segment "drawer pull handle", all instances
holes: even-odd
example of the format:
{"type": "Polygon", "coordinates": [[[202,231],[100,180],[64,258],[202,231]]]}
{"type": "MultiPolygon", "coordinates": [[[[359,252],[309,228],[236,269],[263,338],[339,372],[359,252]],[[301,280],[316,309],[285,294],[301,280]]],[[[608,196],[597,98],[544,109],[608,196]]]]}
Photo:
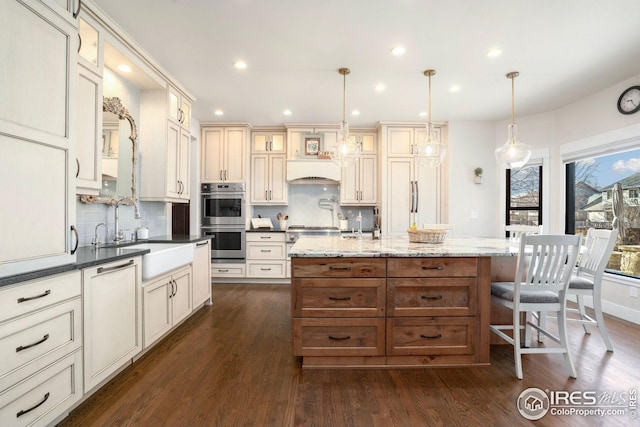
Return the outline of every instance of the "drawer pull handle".
{"type": "Polygon", "coordinates": [[[443,298],[443,296],[442,295],[432,296],[428,296],[424,295],[420,297],[425,300],[439,300],[443,298]]]}
{"type": "Polygon", "coordinates": [[[44,396],[43,400],[39,403],[32,407],[26,410],[22,410],[17,413],[15,417],[19,417],[28,413],[36,409],[46,402],[51,394],[48,391],[44,396]]]}
{"type": "Polygon", "coordinates": [[[222,273],[229,272],[229,269],[218,269],[218,272],[222,273]]]}
{"type": "Polygon", "coordinates": [[[422,266],[422,269],[425,270],[443,270],[444,268],[444,267],[440,265],[441,266],[422,266]]]}
{"type": "Polygon", "coordinates": [[[434,339],[441,338],[442,336],[442,334],[439,334],[431,336],[421,334],[420,337],[424,339],[434,339]]]}
{"type": "Polygon", "coordinates": [[[270,250],[266,249],[262,249],[261,252],[264,253],[269,253],[272,251],[269,249],[270,250]]]}
{"type": "Polygon", "coordinates": [[[329,300],[338,301],[346,301],[351,300],[351,297],[337,297],[329,296],[328,298],[329,300]]]}
{"type": "Polygon", "coordinates": [[[208,243],[207,241],[203,241],[203,242],[196,243],[196,246],[199,246],[197,247],[207,245],[208,243]]]}
{"type": "Polygon", "coordinates": [[[20,352],[21,351],[38,345],[48,340],[49,336],[49,334],[46,334],[42,339],[34,343],[28,345],[22,346],[20,346],[16,348],[16,352],[20,352]]]}
{"type": "Polygon", "coordinates": [[[134,260],[132,259],[128,262],[120,265],[109,267],[99,267],[97,270],[97,274],[99,274],[103,273],[120,269],[134,264],[134,260]]]}
{"type": "Polygon", "coordinates": [[[351,338],[350,336],[340,337],[336,337],[329,335],[328,338],[332,340],[340,341],[352,339],[351,338]]]}
{"type": "Polygon", "coordinates": [[[51,291],[50,290],[46,290],[44,293],[31,297],[22,297],[17,299],[17,303],[20,303],[36,299],[42,298],[48,295],[50,295],[51,291]]]}
{"type": "Polygon", "coordinates": [[[265,267],[261,268],[261,271],[271,271],[271,268],[263,268],[265,267]]]}
{"type": "Polygon", "coordinates": [[[329,270],[346,271],[352,270],[350,269],[352,268],[348,266],[344,267],[329,266],[329,270]]]}

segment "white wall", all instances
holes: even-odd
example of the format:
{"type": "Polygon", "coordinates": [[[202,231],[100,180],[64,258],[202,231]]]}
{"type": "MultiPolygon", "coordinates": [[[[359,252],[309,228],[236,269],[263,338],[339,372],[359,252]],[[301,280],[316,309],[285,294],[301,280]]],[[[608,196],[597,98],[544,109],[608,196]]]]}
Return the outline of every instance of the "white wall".
{"type": "Polygon", "coordinates": [[[448,123],[448,150],[449,180],[448,184],[449,204],[449,223],[455,224],[455,236],[472,236],[493,237],[497,236],[500,230],[499,217],[500,194],[496,190],[499,185],[499,175],[494,154],[495,128],[493,122],[479,121],[454,121],[448,123]],[[474,170],[477,166],[484,169],[482,184],[473,184],[474,170]],[[472,212],[477,212],[477,219],[471,219],[472,212]]]}

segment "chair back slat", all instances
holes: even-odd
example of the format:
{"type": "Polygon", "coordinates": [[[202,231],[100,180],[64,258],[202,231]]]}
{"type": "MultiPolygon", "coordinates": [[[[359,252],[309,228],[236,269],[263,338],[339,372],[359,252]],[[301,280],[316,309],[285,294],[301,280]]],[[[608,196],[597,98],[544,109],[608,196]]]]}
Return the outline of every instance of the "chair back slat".
{"type": "Polygon", "coordinates": [[[526,235],[521,237],[518,267],[516,279],[526,277],[520,284],[521,290],[538,291],[547,290],[557,292],[565,290],[576,262],[582,237],[581,235],[526,235]],[[526,270],[526,275],[521,274],[526,270]]]}
{"type": "Polygon", "coordinates": [[[585,241],[586,251],[581,255],[578,267],[578,276],[585,273],[591,275],[601,274],[606,267],[609,258],[614,247],[618,232],[618,229],[610,230],[606,230],[590,228],[587,233],[585,241]]]}

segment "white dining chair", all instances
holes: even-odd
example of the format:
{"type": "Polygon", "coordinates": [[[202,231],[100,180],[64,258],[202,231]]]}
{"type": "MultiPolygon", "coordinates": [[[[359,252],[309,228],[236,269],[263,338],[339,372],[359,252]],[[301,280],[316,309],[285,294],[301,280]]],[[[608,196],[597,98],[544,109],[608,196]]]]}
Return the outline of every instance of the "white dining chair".
{"type": "Polygon", "coordinates": [[[505,232],[509,232],[509,238],[515,239],[519,239],[520,235],[531,235],[542,234],[542,225],[537,226],[527,225],[507,225],[503,228],[505,232]]]}
{"type": "Polygon", "coordinates": [[[568,347],[565,310],[569,283],[580,249],[582,235],[524,235],[520,238],[516,272],[513,282],[493,282],[491,286],[492,302],[513,310],[513,320],[511,325],[490,325],[490,330],[512,345],[514,349],[515,369],[517,378],[523,379],[521,354],[562,353],[572,378],[576,378],[577,374],[568,347]],[[554,335],[546,329],[529,321],[521,325],[521,313],[532,312],[555,312],[558,319],[558,336],[554,335]],[[560,345],[528,348],[521,345],[521,331],[527,327],[531,327],[560,345]],[[512,330],[513,337],[508,335],[503,330],[512,330]]]}
{"type": "Polygon", "coordinates": [[[586,334],[590,334],[590,326],[595,326],[599,328],[601,336],[608,351],[613,352],[613,347],[603,318],[601,299],[601,293],[603,274],[614,247],[618,233],[618,229],[608,230],[590,228],[587,233],[584,245],[586,249],[580,257],[575,273],[570,279],[569,283],[568,294],[576,296],[578,308],[567,308],[568,312],[573,314],[577,313],[579,317],[567,317],[568,321],[582,323],[586,334]],[[592,296],[595,319],[586,314],[584,296],[592,296]]]}

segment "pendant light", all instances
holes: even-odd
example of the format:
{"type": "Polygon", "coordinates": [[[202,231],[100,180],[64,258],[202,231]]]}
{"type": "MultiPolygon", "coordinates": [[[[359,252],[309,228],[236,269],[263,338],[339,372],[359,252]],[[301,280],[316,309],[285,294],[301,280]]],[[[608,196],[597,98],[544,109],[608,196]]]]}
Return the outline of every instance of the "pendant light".
{"type": "Polygon", "coordinates": [[[360,155],[361,151],[361,145],[355,141],[355,138],[350,137],[349,134],[348,124],[346,120],[346,77],[351,71],[347,68],[341,68],[337,71],[343,76],[343,114],[336,145],[331,149],[330,154],[331,159],[342,168],[352,165],[360,155]]]}
{"type": "Polygon", "coordinates": [[[532,151],[530,146],[521,142],[517,136],[517,127],[515,121],[514,94],[514,79],[519,76],[519,72],[514,71],[506,74],[507,78],[511,79],[512,87],[512,120],[508,127],[508,139],[505,144],[496,150],[495,153],[496,158],[501,165],[506,168],[520,168],[524,166],[530,158],[532,151]]]}
{"type": "Polygon", "coordinates": [[[446,148],[445,144],[441,143],[434,132],[434,127],[432,122],[431,103],[431,77],[436,74],[435,70],[425,70],[424,75],[428,77],[428,117],[426,136],[418,145],[414,155],[421,165],[425,165],[431,167],[435,167],[440,165],[446,156],[446,148]]]}

